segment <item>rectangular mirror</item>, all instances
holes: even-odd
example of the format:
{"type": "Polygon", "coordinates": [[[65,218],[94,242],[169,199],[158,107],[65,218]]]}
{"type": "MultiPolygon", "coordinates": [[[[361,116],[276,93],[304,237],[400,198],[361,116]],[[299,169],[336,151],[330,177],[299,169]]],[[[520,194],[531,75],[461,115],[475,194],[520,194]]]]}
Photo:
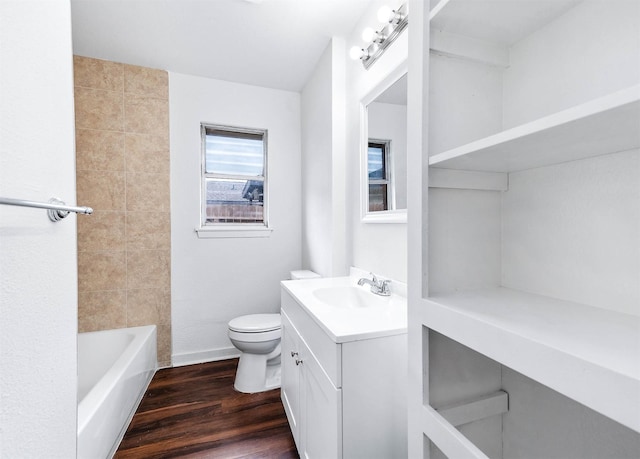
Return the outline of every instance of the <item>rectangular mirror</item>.
{"type": "Polygon", "coordinates": [[[363,117],[361,139],[361,151],[362,213],[364,222],[395,223],[406,222],[407,194],[407,153],[406,149],[407,125],[407,77],[406,68],[401,68],[394,73],[363,99],[361,108],[363,117]]]}

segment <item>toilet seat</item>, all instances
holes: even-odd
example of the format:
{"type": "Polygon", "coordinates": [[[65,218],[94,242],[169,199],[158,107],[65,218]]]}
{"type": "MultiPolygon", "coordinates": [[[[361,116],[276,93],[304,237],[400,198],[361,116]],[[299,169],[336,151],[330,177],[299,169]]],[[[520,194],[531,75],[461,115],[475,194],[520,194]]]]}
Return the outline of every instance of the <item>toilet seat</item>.
{"type": "Polygon", "coordinates": [[[281,338],[281,330],[279,329],[263,332],[240,332],[229,329],[228,334],[229,338],[241,342],[252,343],[269,342],[267,341],[277,340],[281,338]]]}
{"type": "Polygon", "coordinates": [[[280,314],[275,313],[273,314],[255,314],[242,316],[232,319],[228,324],[229,330],[233,332],[242,333],[262,333],[274,331],[279,331],[281,328],[281,318],[280,314]]]}

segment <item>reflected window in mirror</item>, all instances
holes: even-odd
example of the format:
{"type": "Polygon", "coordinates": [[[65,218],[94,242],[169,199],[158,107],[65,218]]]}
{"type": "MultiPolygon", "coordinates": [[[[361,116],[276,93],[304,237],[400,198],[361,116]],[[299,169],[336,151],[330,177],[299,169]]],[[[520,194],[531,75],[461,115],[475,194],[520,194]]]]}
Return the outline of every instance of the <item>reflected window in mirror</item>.
{"type": "Polygon", "coordinates": [[[389,204],[391,200],[390,192],[393,188],[391,181],[391,174],[388,166],[391,162],[389,156],[391,151],[389,140],[385,140],[369,139],[368,146],[368,154],[367,165],[369,184],[369,212],[390,210],[389,204]]]}
{"type": "Polygon", "coordinates": [[[361,144],[361,176],[363,221],[368,222],[406,222],[407,194],[406,180],[407,170],[406,150],[407,114],[407,82],[406,69],[400,68],[363,98],[361,103],[363,116],[361,144]]]}

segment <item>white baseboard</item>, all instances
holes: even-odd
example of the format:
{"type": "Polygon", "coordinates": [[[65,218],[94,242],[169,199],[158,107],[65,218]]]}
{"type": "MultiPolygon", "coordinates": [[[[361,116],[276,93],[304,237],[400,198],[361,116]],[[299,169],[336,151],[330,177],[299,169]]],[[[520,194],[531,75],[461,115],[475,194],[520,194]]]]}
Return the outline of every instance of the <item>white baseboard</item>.
{"type": "Polygon", "coordinates": [[[236,358],[240,356],[240,352],[234,347],[228,347],[230,348],[211,349],[213,350],[195,352],[191,353],[175,354],[172,355],[172,366],[177,367],[195,364],[236,358]]]}

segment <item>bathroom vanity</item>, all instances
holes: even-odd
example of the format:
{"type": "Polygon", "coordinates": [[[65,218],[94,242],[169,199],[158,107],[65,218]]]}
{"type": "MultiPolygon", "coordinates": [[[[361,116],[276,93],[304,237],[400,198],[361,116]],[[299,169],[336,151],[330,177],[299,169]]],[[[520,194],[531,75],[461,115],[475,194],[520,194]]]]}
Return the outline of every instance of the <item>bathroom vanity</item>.
{"type": "Polygon", "coordinates": [[[407,314],[406,297],[395,293],[388,297],[381,297],[370,292],[368,286],[357,286],[357,277],[344,277],[282,282],[281,298],[282,330],[282,401],[301,458],[350,458],[357,457],[376,458],[407,457],[406,357],[407,347],[407,314]]]}

